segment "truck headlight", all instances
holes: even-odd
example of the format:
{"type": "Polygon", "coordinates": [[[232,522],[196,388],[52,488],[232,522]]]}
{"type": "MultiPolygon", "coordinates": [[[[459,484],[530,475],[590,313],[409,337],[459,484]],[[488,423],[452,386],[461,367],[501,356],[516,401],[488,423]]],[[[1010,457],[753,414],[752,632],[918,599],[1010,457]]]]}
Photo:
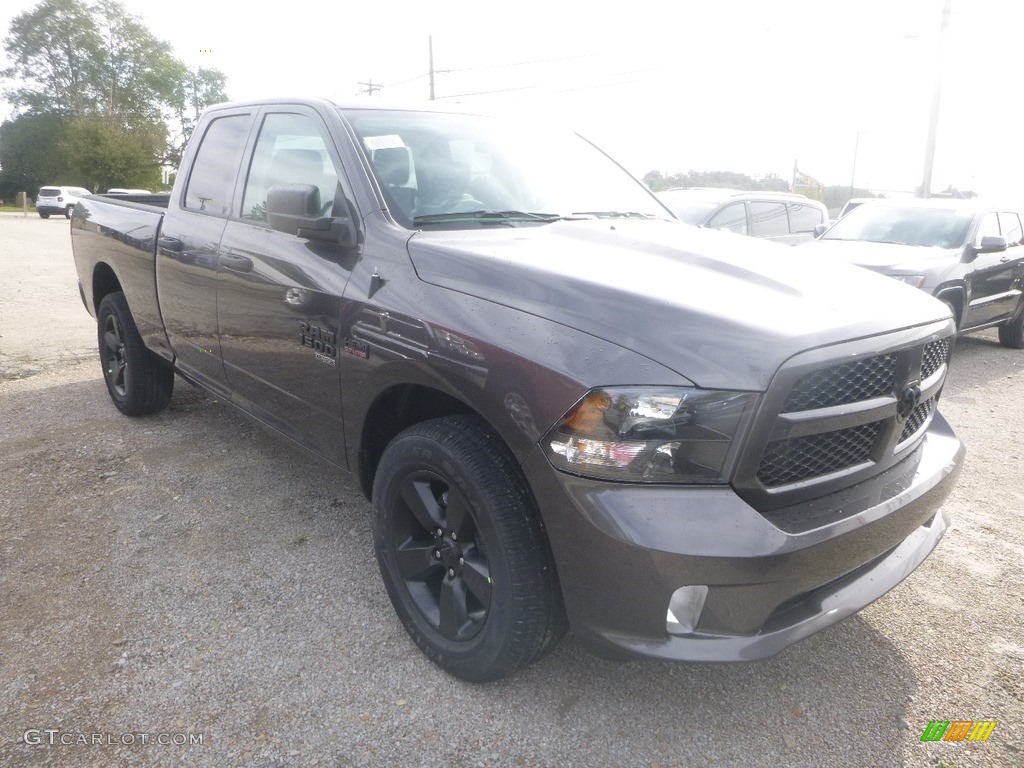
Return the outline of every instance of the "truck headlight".
{"type": "Polygon", "coordinates": [[[545,436],[543,444],[554,467],[576,474],[610,480],[655,483],[724,483],[726,466],[733,440],[757,401],[758,394],[679,387],[605,387],[589,391],[545,436]]]}

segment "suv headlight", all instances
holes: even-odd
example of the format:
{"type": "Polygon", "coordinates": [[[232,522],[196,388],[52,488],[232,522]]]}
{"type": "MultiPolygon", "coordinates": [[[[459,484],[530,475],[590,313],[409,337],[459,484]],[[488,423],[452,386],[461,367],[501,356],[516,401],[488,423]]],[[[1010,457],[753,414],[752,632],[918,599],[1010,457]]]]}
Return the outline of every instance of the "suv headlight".
{"type": "Polygon", "coordinates": [[[925,276],[921,275],[892,275],[892,278],[916,288],[920,288],[923,284],[925,280],[925,276]]]}
{"type": "Polygon", "coordinates": [[[605,387],[589,391],[544,437],[543,445],[552,464],[558,469],[594,478],[647,483],[724,483],[726,465],[732,443],[759,397],[753,393],[677,387],[605,387]]]}

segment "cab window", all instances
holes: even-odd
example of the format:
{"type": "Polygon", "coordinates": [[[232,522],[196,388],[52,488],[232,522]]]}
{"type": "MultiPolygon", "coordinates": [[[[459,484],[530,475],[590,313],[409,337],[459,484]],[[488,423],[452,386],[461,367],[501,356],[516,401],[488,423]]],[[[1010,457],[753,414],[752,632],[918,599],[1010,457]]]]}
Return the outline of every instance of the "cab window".
{"type": "Polygon", "coordinates": [[[258,221],[267,221],[266,204],[268,191],[272,186],[284,184],[303,184],[316,186],[319,192],[321,216],[330,216],[338,183],[338,177],[324,140],[315,122],[306,115],[290,113],[273,113],[266,116],[261,127],[245,188],[241,212],[242,218],[258,221]]]}

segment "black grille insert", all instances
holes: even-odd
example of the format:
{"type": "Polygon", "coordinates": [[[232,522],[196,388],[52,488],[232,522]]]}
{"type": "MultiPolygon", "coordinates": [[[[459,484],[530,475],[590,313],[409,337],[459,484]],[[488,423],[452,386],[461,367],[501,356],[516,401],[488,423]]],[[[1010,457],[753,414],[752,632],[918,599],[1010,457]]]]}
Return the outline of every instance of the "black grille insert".
{"type": "Polygon", "coordinates": [[[922,379],[927,379],[937,371],[946,361],[948,357],[950,345],[949,337],[931,342],[925,346],[922,363],[922,368],[921,373],[922,379]]]}
{"type": "Polygon", "coordinates": [[[783,412],[796,412],[847,404],[893,394],[897,357],[896,353],[888,353],[838,365],[810,373],[801,378],[789,393],[783,407],[783,412]]]}
{"type": "Polygon", "coordinates": [[[935,407],[935,397],[920,403],[914,408],[905,425],[899,441],[901,443],[915,434],[925,425],[932,413],[935,407]]]}
{"type": "Polygon", "coordinates": [[[857,465],[868,460],[881,428],[883,420],[821,434],[772,441],[768,443],[763,453],[757,475],[760,482],[766,487],[770,488],[816,477],[857,465]]]}

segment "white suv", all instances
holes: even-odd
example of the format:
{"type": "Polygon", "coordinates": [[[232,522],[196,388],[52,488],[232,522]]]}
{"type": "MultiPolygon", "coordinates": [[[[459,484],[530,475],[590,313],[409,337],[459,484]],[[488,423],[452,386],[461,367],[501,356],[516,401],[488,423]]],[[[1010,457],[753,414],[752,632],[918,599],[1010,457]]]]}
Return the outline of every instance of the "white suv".
{"type": "Polygon", "coordinates": [[[88,189],[77,187],[45,186],[39,190],[36,200],[36,208],[40,217],[46,219],[52,214],[60,214],[70,219],[75,205],[81,197],[93,194],[88,189]]]}

